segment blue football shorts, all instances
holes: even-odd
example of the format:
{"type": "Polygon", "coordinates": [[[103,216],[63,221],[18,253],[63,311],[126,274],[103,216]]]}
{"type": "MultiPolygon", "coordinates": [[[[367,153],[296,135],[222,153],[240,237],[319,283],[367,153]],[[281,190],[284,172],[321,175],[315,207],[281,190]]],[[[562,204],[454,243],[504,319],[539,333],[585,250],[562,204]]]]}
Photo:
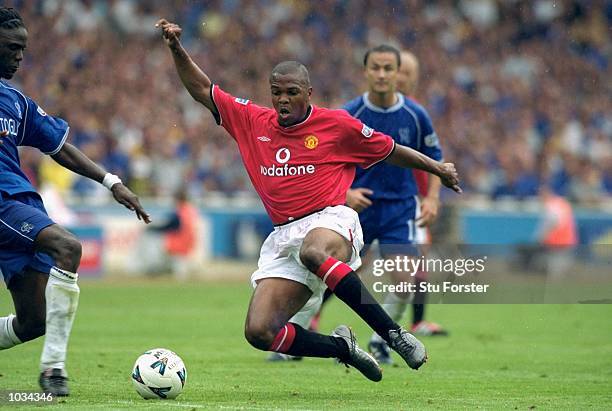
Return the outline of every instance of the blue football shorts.
{"type": "Polygon", "coordinates": [[[54,223],[47,214],[40,196],[36,193],[28,192],[11,195],[0,192],[0,267],[6,284],[10,289],[10,282],[17,276],[22,275],[28,269],[48,274],[55,263],[52,257],[45,253],[37,252],[34,247],[34,241],[40,231],[54,223]]]}
{"type": "Polygon", "coordinates": [[[418,251],[416,218],[417,210],[417,201],[415,196],[410,198],[398,200],[387,200],[381,199],[373,200],[373,205],[367,208],[359,214],[360,221],[363,232],[365,246],[362,251],[362,255],[365,255],[374,241],[378,240],[380,251],[382,256],[395,255],[417,255],[418,251]]]}

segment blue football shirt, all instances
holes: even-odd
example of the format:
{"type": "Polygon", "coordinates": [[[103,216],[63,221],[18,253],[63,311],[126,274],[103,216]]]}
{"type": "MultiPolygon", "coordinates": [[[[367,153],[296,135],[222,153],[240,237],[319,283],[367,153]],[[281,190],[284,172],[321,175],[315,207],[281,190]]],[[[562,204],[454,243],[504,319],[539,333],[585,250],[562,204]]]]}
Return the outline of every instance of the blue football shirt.
{"type": "MultiPolygon", "coordinates": [[[[391,136],[397,143],[414,149],[437,161],[442,160],[442,154],[438,138],[433,128],[431,120],[426,110],[420,104],[397,92],[397,103],[385,109],[374,105],[368,99],[368,92],[361,96],[348,102],[343,108],[366,125],[376,130],[391,136]]],[[[363,187],[374,190],[373,199],[405,199],[418,194],[416,182],[412,170],[395,166],[382,162],[366,170],[357,167],[356,176],[352,188],[363,187]]]]}
{"type": "Polygon", "coordinates": [[[60,151],[68,135],[69,128],[67,122],[60,118],[50,116],[31,99],[15,88],[0,80],[0,130],[8,131],[8,135],[0,138],[0,191],[11,195],[23,192],[34,192],[35,190],[31,183],[21,169],[17,146],[29,146],[37,148],[45,154],[53,155],[60,151]]]}

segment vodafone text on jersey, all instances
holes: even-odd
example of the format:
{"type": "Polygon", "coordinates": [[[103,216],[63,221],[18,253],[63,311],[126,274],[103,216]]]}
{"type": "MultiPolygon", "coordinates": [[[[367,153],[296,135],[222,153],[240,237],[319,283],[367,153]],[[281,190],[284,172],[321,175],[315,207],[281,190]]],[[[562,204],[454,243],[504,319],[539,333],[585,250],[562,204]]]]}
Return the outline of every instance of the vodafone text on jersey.
{"type": "Polygon", "coordinates": [[[276,152],[275,160],[282,165],[272,164],[271,166],[267,167],[263,165],[260,166],[260,171],[262,175],[267,176],[283,177],[304,175],[307,174],[314,174],[315,170],[315,166],[313,164],[292,166],[288,163],[291,157],[291,151],[287,148],[281,148],[276,152]]]}

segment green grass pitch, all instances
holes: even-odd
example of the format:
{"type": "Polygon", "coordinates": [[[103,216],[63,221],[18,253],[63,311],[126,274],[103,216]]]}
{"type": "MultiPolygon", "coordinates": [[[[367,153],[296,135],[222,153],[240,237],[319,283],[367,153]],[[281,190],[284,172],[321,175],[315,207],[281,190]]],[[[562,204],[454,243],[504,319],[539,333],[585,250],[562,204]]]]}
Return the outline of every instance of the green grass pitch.
{"type": "MultiPolygon", "coordinates": [[[[382,383],[371,383],[353,370],[349,371],[326,359],[306,359],[301,362],[274,364],[264,362],[266,354],[250,347],[244,339],[242,329],[251,290],[246,283],[201,283],[179,284],[160,280],[148,282],[115,283],[83,281],[80,306],[70,344],[68,363],[72,395],[58,404],[59,408],[82,409],[242,409],[246,410],[295,409],[397,410],[430,408],[437,409],[612,409],[612,305],[435,305],[429,307],[429,317],[447,326],[452,333],[449,338],[424,338],[431,359],[418,373],[403,366],[385,368],[382,383]],[[176,401],[142,400],[133,389],[130,380],[131,366],[140,353],[153,347],[165,347],[176,351],[186,363],[188,378],[184,392],[176,401]]],[[[0,352],[0,390],[37,390],[38,362],[42,344],[40,340],[0,352]]],[[[322,330],[328,332],[341,322],[351,325],[364,346],[370,334],[363,322],[336,300],[327,307],[322,323],[322,330]]],[[[3,289],[0,293],[0,313],[4,315],[13,309],[9,294],[3,289]]]]}

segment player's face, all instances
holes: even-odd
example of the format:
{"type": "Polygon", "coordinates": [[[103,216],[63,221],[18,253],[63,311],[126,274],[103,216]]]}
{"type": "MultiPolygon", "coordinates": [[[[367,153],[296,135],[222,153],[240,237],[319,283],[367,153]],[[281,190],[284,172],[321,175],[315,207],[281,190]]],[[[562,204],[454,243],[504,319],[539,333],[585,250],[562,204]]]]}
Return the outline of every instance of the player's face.
{"type": "Polygon", "coordinates": [[[296,74],[283,74],[285,75],[276,74],[270,81],[273,106],[278,115],[278,121],[281,126],[289,126],[297,123],[303,120],[308,110],[312,88],[306,85],[304,81],[296,74]]]}
{"type": "Polygon", "coordinates": [[[394,93],[396,89],[397,76],[398,72],[398,63],[396,55],[390,52],[374,52],[369,55],[368,58],[365,70],[365,74],[368,82],[369,91],[375,93],[394,93]]]}
{"type": "Polygon", "coordinates": [[[27,45],[27,40],[28,34],[26,29],[22,27],[18,28],[8,29],[0,29],[0,78],[11,79],[17,70],[23,58],[23,53],[27,45]]]}

